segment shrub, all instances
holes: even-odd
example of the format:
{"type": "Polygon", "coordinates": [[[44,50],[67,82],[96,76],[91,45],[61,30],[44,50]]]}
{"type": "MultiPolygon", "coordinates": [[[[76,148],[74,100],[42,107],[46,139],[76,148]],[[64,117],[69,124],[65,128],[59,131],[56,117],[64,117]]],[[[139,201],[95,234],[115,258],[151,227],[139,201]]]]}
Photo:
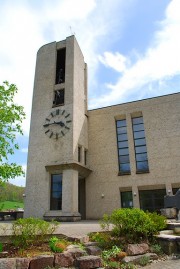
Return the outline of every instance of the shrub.
{"type": "Polygon", "coordinates": [[[154,231],[154,233],[156,233],[161,230],[165,229],[167,226],[166,217],[163,216],[158,214],[155,212],[152,213],[148,212],[147,213],[147,214],[150,218],[153,223],[154,231]]]}
{"type": "Polygon", "coordinates": [[[158,255],[162,255],[163,253],[163,251],[160,245],[158,244],[155,244],[151,245],[151,251],[157,254],[158,255]]]}
{"type": "Polygon", "coordinates": [[[3,250],[3,245],[0,241],[0,252],[4,251],[3,250]]]}
{"type": "Polygon", "coordinates": [[[97,242],[99,247],[105,249],[111,248],[113,245],[113,243],[111,239],[110,233],[104,232],[100,232],[102,233],[96,232],[98,233],[93,233],[89,234],[91,242],[92,241],[93,241],[97,242]]]}
{"type": "MultiPolygon", "coordinates": [[[[156,220],[160,220],[159,221],[162,225],[162,219],[158,216],[154,214],[146,213],[144,211],[137,208],[129,209],[130,208],[126,208],[122,209],[117,209],[113,211],[111,215],[107,219],[107,214],[103,220],[105,226],[106,221],[110,219],[111,222],[114,226],[112,232],[117,236],[123,236],[127,237],[131,240],[137,242],[140,240],[149,238],[150,237],[159,230],[158,224],[156,224],[156,220]]],[[[102,224],[101,227],[103,227],[102,224]]]]}
{"type": "Polygon", "coordinates": [[[61,252],[59,253],[63,252],[68,245],[68,242],[67,241],[62,239],[58,239],[57,237],[52,237],[49,241],[49,245],[51,250],[54,252],[61,252]]]}
{"type": "Polygon", "coordinates": [[[17,246],[23,248],[23,249],[31,245],[45,241],[47,235],[51,234],[55,231],[56,227],[59,224],[56,222],[50,222],[50,223],[40,219],[36,218],[29,218],[25,219],[20,219],[16,220],[13,224],[13,235],[12,240],[15,246],[17,246]]]}

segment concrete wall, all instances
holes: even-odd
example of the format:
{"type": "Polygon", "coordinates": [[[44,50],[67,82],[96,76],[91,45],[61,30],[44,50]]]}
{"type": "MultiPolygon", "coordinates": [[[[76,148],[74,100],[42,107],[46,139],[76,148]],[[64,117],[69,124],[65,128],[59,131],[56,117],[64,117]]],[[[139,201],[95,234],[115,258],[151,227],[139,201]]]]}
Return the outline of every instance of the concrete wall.
{"type": "Polygon", "coordinates": [[[135,207],[139,207],[139,199],[138,190],[161,189],[171,190],[172,187],[180,187],[180,94],[167,95],[167,96],[143,100],[109,107],[90,111],[89,112],[88,126],[89,130],[88,134],[89,140],[88,165],[93,171],[86,180],[87,206],[87,218],[92,219],[100,218],[103,214],[112,212],[112,210],[121,206],[120,191],[126,191],[130,190],[137,195],[133,197],[133,202],[135,207]],[[149,167],[150,172],[143,174],[136,174],[136,166],[131,118],[141,113],[143,115],[146,138],[149,167]],[[123,175],[119,176],[116,129],[115,119],[125,118],[126,116],[129,147],[131,175],[123,175]],[[104,193],[104,198],[101,197],[104,193]]]}

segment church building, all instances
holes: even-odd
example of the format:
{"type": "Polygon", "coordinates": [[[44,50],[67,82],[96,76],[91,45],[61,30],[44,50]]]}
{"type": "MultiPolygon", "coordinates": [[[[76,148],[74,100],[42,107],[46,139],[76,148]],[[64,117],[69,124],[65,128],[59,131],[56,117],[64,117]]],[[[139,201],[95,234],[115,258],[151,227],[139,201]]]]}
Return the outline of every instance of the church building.
{"type": "Polygon", "coordinates": [[[48,44],[41,47],[37,54],[30,132],[27,171],[24,217],[36,217],[48,220],[55,219],[61,221],[77,221],[83,219],[100,219],[104,213],[110,214],[114,209],[135,207],[151,211],[158,211],[163,208],[165,195],[175,193],[180,186],[180,93],[171,94],[163,96],[90,110],[87,109],[87,66],[80,48],[74,36],[70,36],[65,40],[48,44]]]}

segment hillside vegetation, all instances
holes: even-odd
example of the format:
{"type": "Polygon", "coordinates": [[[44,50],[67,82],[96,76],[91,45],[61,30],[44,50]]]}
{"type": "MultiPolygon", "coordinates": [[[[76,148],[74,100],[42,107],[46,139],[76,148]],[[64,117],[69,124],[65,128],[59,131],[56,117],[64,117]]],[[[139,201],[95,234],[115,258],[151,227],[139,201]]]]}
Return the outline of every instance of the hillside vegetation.
{"type": "Polygon", "coordinates": [[[25,188],[23,187],[16,186],[12,184],[8,183],[4,183],[3,185],[0,185],[0,210],[13,209],[18,208],[22,208],[23,206],[23,194],[25,190],[25,188]]]}

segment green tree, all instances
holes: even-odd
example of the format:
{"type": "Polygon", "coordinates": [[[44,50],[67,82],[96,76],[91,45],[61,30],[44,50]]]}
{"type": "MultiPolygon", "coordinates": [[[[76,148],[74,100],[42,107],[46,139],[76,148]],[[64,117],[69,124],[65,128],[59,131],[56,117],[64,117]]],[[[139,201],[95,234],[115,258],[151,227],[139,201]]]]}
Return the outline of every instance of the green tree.
{"type": "Polygon", "coordinates": [[[10,178],[14,178],[23,174],[24,174],[23,170],[21,166],[14,163],[8,163],[8,156],[13,155],[15,150],[20,148],[19,147],[16,141],[16,136],[19,134],[23,135],[21,124],[24,118],[25,118],[25,114],[23,110],[23,107],[18,105],[14,103],[14,97],[18,90],[14,84],[9,84],[6,80],[0,87],[0,184],[6,181],[10,178]]]}

